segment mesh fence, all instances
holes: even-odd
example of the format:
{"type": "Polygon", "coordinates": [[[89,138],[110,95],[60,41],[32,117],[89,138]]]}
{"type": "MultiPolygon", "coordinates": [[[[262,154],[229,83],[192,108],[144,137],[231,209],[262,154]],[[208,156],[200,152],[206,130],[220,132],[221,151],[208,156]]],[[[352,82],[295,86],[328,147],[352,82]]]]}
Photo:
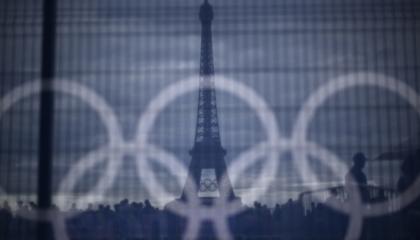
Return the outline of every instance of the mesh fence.
{"type": "MultiPolygon", "coordinates": [[[[232,183],[235,193],[248,208],[231,219],[229,232],[244,239],[261,238],[346,238],[354,216],[324,204],[333,197],[345,202],[349,195],[343,188],[350,173],[358,184],[365,185],[369,193],[365,205],[387,201],[394,207],[400,203],[390,201],[408,191],[410,202],[407,214],[398,207],[374,218],[367,216],[361,218],[363,228],[355,235],[368,239],[416,239],[418,226],[416,178],[418,174],[419,128],[419,76],[419,2],[406,0],[364,1],[301,0],[267,1],[238,0],[209,2],[213,5],[212,45],[216,84],[219,78],[239,83],[231,92],[222,86],[216,88],[218,117],[222,146],[228,152],[224,159],[230,172],[239,177],[232,183]],[[278,152],[278,146],[270,146],[244,169],[234,168],[243,154],[269,139],[275,133],[293,146],[277,154],[273,175],[266,172],[271,152],[278,152]],[[308,154],[306,169],[297,153],[309,151],[308,141],[335,155],[338,159],[326,158],[320,154],[308,154]],[[292,140],[299,130],[300,119],[307,118],[313,109],[314,113],[305,130],[306,138],[292,140]],[[360,151],[366,158],[366,165],[357,170],[352,157],[360,151]],[[265,103],[269,110],[243,89],[242,84],[265,103]],[[275,126],[268,124],[273,116],[275,126]]],[[[52,171],[52,195],[54,208],[65,215],[65,231],[56,230],[55,238],[84,239],[151,239],[181,236],[191,220],[187,215],[174,231],[171,215],[163,208],[181,195],[191,159],[189,152],[193,146],[196,127],[201,41],[201,26],[198,14],[202,2],[189,0],[160,1],[57,0],[54,91],[52,171]],[[155,112],[156,117],[151,125],[144,129],[142,125],[155,112]],[[188,85],[183,82],[196,77],[196,86],[187,91],[188,85]],[[167,90],[176,83],[174,98],[167,90]],[[161,99],[165,106],[152,105],[161,99]],[[174,164],[162,151],[176,159],[174,164]]],[[[29,213],[36,213],[39,167],[40,109],[43,1],[7,0],[0,3],[0,199],[2,203],[0,223],[0,239],[34,239],[35,225],[29,213]]],[[[210,234],[206,227],[201,227],[200,235],[210,234]]]]}

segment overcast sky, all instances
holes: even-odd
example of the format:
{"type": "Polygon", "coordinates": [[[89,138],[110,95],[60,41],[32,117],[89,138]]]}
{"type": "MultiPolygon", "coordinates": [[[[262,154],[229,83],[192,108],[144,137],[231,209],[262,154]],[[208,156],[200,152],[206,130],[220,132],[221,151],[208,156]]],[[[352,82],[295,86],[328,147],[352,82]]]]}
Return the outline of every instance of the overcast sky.
{"type": "MultiPolygon", "coordinates": [[[[213,0],[215,15],[213,27],[213,47],[216,73],[246,84],[263,97],[274,112],[282,135],[289,137],[299,109],[312,92],[325,83],[345,74],[363,71],[381,73],[405,82],[418,91],[418,41],[419,37],[418,4],[410,6],[410,1],[356,0],[349,1],[315,0],[213,0]]],[[[152,98],[169,85],[198,73],[200,48],[200,25],[197,14],[201,1],[195,0],[145,1],[74,0],[59,1],[57,51],[57,76],[86,85],[103,97],[116,112],[126,140],[134,138],[137,121],[152,98]]],[[[418,120],[413,110],[403,100],[385,91],[372,88],[356,88],[339,94],[327,102],[310,125],[310,139],[324,146],[342,158],[349,165],[352,154],[362,150],[371,159],[407,138],[414,138],[419,129],[418,120]]],[[[9,0],[1,2],[0,55],[0,93],[3,95],[20,84],[37,79],[40,69],[40,1],[9,0]]],[[[1,115],[0,186],[12,195],[32,195],[36,186],[37,112],[37,95],[16,105],[6,114],[1,115]]],[[[108,142],[106,130],[95,113],[80,101],[72,97],[59,95],[56,106],[54,176],[56,186],[73,164],[88,152],[108,142]]],[[[160,116],[149,136],[150,141],[174,153],[186,167],[190,159],[188,153],[193,144],[197,94],[192,92],[172,103],[160,116]]],[[[235,97],[218,92],[218,105],[222,142],[228,153],[226,160],[228,164],[244,151],[267,138],[255,113],[235,97]]],[[[270,194],[265,194],[258,200],[270,204],[294,197],[307,186],[316,188],[341,181],[344,176],[333,176],[328,169],[312,160],[315,171],[319,174],[321,182],[315,183],[300,179],[289,154],[284,154],[280,159],[276,179],[267,179],[271,184],[270,194]]],[[[145,184],[138,179],[134,170],[135,160],[128,156],[110,194],[116,200],[127,198],[141,200],[149,197],[145,184]]],[[[398,163],[368,163],[368,179],[380,185],[394,185],[399,173],[398,163]]],[[[260,189],[252,184],[261,167],[254,165],[235,186],[237,193],[260,189]]],[[[80,183],[77,191],[83,193],[95,183],[104,166],[95,166],[80,183]]],[[[160,179],[175,196],[179,194],[180,186],[174,186],[171,175],[160,166],[154,166],[160,179]]],[[[249,202],[255,199],[244,199],[249,202]]]]}

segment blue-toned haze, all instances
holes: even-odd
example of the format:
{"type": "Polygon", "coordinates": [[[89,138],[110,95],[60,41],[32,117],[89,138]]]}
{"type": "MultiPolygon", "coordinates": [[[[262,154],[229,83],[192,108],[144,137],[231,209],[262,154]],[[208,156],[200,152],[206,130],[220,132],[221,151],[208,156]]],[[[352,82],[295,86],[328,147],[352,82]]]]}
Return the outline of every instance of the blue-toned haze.
{"type": "MultiPolygon", "coordinates": [[[[350,1],[315,0],[212,0],[215,12],[213,27],[213,47],[216,73],[246,84],[263,97],[274,112],[282,135],[289,138],[298,112],[304,101],[321,85],[342,75],[362,71],[376,72],[396,78],[419,90],[418,79],[419,32],[418,4],[407,1],[354,0],[350,1]]],[[[57,50],[57,76],[61,79],[76,81],[93,89],[109,103],[116,113],[126,139],[134,139],[138,120],[150,101],[167,86],[183,79],[198,75],[200,47],[200,25],[197,14],[201,1],[185,0],[157,1],[59,0],[57,50]]],[[[342,158],[348,166],[351,162],[351,155],[362,150],[371,159],[406,140],[418,138],[419,125],[414,110],[398,97],[385,91],[372,88],[356,88],[344,92],[329,100],[319,112],[310,127],[309,139],[324,146],[342,158]]],[[[2,3],[0,48],[0,92],[2,96],[21,83],[37,79],[40,69],[40,3],[20,0],[2,3]]],[[[36,96],[20,103],[1,118],[0,185],[12,195],[24,198],[34,194],[36,181],[37,114],[38,105],[36,96]]],[[[59,95],[56,103],[54,177],[55,187],[78,159],[90,151],[108,142],[106,130],[95,113],[80,101],[68,96],[59,95]]],[[[175,154],[186,167],[190,159],[188,152],[193,143],[197,97],[195,92],[184,96],[171,104],[160,116],[149,136],[150,141],[175,154]]],[[[222,142],[228,153],[226,160],[229,164],[242,152],[267,138],[254,112],[235,97],[219,92],[217,96],[222,142]]],[[[331,171],[312,158],[313,168],[320,176],[320,182],[310,182],[300,179],[290,154],[281,155],[276,179],[267,179],[267,183],[271,182],[270,191],[258,200],[271,205],[297,196],[303,190],[339,184],[345,176],[333,176],[331,171]]],[[[122,199],[142,200],[149,197],[145,184],[136,175],[134,157],[127,156],[109,195],[110,202],[122,199]]],[[[393,186],[399,175],[399,162],[372,162],[368,163],[367,175],[371,182],[380,185],[393,186]]],[[[258,191],[262,186],[253,186],[253,181],[259,173],[260,166],[256,165],[243,174],[240,182],[234,184],[236,192],[258,191]]],[[[87,173],[76,190],[81,195],[96,182],[105,168],[103,163],[87,173]]],[[[161,166],[154,165],[158,178],[175,196],[180,193],[180,186],[175,186],[172,174],[161,166]]],[[[247,204],[256,199],[243,199],[247,204]]],[[[411,144],[418,144],[416,139],[411,144]]]]}

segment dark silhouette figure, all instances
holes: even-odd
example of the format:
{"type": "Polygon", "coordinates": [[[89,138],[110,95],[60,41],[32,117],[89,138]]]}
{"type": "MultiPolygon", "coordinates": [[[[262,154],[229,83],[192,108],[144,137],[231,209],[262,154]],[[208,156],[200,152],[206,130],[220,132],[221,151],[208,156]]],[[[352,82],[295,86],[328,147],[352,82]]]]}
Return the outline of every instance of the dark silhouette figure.
{"type": "Polygon", "coordinates": [[[368,201],[369,197],[369,195],[366,186],[367,188],[367,178],[363,170],[365,166],[367,158],[366,157],[363,153],[359,152],[353,156],[353,164],[349,172],[346,174],[345,179],[345,184],[347,188],[350,192],[348,193],[350,197],[355,195],[354,191],[359,191],[360,195],[362,201],[368,201]]]}

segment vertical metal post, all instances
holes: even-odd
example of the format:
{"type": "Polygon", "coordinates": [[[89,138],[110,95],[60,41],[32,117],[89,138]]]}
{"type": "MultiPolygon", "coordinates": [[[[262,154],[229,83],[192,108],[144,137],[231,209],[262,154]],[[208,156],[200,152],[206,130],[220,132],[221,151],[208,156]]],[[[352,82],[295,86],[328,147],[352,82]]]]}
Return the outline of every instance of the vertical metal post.
{"type": "MultiPolygon", "coordinates": [[[[53,116],[54,112],[54,95],[51,86],[53,83],[55,72],[55,48],[56,26],[56,0],[44,0],[43,5],[42,45],[41,74],[41,85],[42,89],[40,99],[40,114],[39,137],[38,162],[38,189],[37,193],[38,199],[38,206],[41,211],[50,209],[52,202],[52,176],[53,138],[53,126],[54,120],[53,116]]],[[[51,224],[39,221],[37,232],[38,240],[47,240],[52,239],[52,231],[51,224]]]]}

